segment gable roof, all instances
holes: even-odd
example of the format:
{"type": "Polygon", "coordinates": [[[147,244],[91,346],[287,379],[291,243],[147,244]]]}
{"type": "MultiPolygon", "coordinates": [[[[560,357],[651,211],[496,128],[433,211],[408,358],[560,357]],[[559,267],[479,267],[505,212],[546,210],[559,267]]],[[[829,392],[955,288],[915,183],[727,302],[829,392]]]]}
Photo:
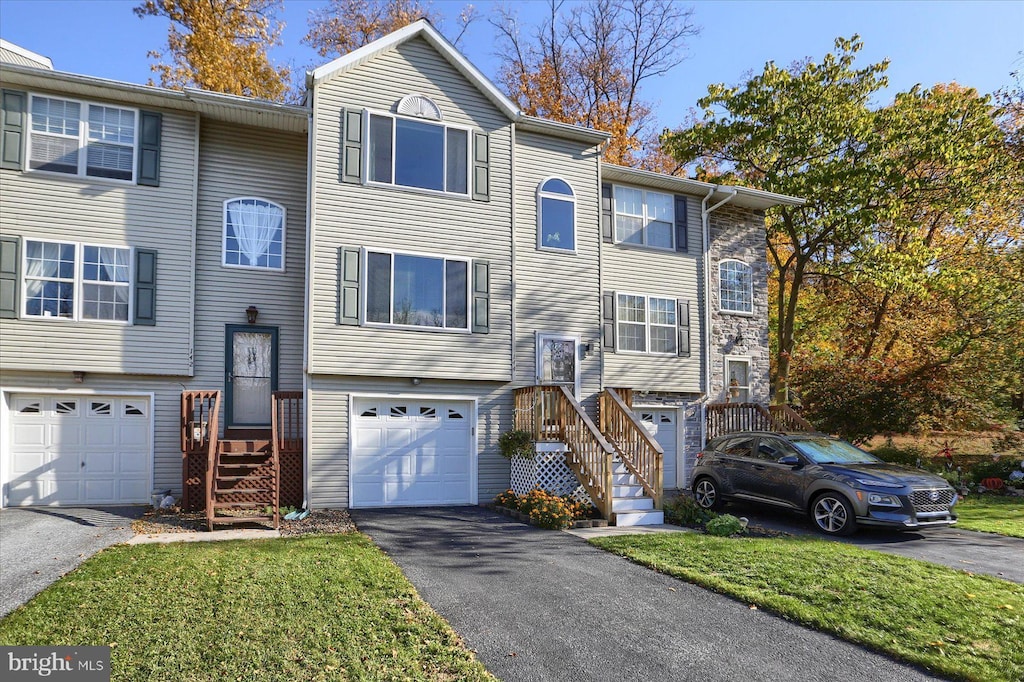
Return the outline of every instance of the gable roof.
{"type": "Polygon", "coordinates": [[[3,39],[0,37],[0,62],[53,70],[53,65],[51,59],[3,39]]]}
{"type": "Polygon", "coordinates": [[[350,70],[389,50],[418,37],[423,38],[458,71],[472,83],[501,111],[512,121],[517,121],[521,115],[519,108],[470,62],[439,32],[426,19],[421,19],[334,60],[307,73],[306,78],[307,88],[318,85],[350,70]]]}

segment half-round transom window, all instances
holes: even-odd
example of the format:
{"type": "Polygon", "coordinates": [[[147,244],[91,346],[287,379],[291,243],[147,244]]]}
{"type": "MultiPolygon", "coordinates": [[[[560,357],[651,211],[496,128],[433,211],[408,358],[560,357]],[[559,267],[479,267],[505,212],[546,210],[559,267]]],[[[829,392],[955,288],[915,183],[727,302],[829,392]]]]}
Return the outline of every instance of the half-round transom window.
{"type": "Polygon", "coordinates": [[[262,198],[235,198],[225,202],[223,263],[227,266],[284,270],[284,246],[285,208],[262,198]]]}
{"type": "Polygon", "coordinates": [[[540,184],[537,191],[538,213],[538,247],[575,251],[575,197],[572,188],[566,181],[559,178],[549,178],[540,184]]]}
{"type": "Polygon", "coordinates": [[[439,106],[429,98],[423,95],[417,94],[411,94],[402,98],[396,106],[395,112],[399,114],[438,121],[442,121],[442,114],[439,106]]]}
{"type": "Polygon", "coordinates": [[[734,260],[721,261],[719,266],[720,274],[720,309],[725,312],[752,313],[752,271],[750,265],[734,260]]]}

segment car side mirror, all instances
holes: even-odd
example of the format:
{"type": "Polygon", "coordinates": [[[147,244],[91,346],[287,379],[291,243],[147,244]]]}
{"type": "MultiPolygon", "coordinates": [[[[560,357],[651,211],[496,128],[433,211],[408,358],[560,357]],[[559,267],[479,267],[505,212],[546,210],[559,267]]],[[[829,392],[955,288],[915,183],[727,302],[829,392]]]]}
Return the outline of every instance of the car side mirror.
{"type": "Polygon", "coordinates": [[[800,458],[795,455],[788,455],[782,457],[777,460],[779,464],[791,466],[795,467],[799,467],[801,464],[800,458]]]}

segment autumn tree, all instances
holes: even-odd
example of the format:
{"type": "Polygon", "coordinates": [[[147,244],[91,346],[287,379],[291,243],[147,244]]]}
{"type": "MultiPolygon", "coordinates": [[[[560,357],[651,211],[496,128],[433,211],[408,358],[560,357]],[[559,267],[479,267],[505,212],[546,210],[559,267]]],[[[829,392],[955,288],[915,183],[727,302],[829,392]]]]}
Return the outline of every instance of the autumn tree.
{"type": "MultiPolygon", "coordinates": [[[[302,42],[310,46],[322,57],[337,57],[352,51],[420,19],[426,19],[440,31],[444,22],[441,14],[433,8],[432,3],[418,0],[330,0],[327,6],[312,13],[308,22],[309,30],[302,42]]],[[[458,30],[448,38],[456,45],[467,28],[477,16],[472,5],[466,5],[460,12],[457,23],[458,30]]]]}
{"type": "Polygon", "coordinates": [[[508,94],[526,114],[611,132],[612,138],[604,153],[605,161],[626,165],[639,165],[645,160],[662,168],[665,159],[653,153],[656,140],[652,103],[642,98],[642,86],[652,79],[666,75],[686,58],[686,42],[700,31],[692,22],[693,9],[672,0],[594,0],[570,4],[562,0],[549,0],[547,15],[536,27],[522,27],[515,12],[501,7],[492,21],[499,33],[498,51],[503,63],[498,76],[508,94]]]}
{"type": "Polygon", "coordinates": [[[160,86],[175,89],[192,87],[232,94],[278,101],[284,98],[289,76],[289,68],[276,66],[269,59],[267,51],[278,43],[283,24],[276,20],[276,12],[281,8],[281,0],[145,0],[133,10],[138,17],[162,17],[169,20],[168,40],[165,51],[151,51],[148,56],[159,61],[150,68],[159,75],[160,86]]]}

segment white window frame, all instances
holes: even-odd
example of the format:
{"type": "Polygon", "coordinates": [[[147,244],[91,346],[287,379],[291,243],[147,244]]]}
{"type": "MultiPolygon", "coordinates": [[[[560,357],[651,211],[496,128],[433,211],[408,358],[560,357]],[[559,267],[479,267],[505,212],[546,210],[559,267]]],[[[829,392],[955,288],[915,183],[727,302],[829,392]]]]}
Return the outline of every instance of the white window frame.
{"type": "MultiPolygon", "coordinates": [[[[108,182],[120,184],[137,184],[140,125],[139,110],[136,108],[52,95],[31,93],[26,119],[27,137],[26,150],[23,168],[27,172],[38,173],[56,177],[87,179],[91,181],[108,182]],[[76,173],[68,173],[32,168],[31,163],[34,139],[36,135],[53,134],[33,131],[32,117],[33,103],[37,98],[75,103],[79,104],[78,165],[76,173]],[[132,148],[131,179],[112,178],[87,174],[87,160],[89,140],[89,118],[88,114],[90,106],[98,106],[132,112],[134,119],[134,133],[132,148]]],[[[71,140],[72,136],[64,136],[71,140]]]]}
{"type": "Polygon", "coordinates": [[[244,196],[227,199],[223,202],[222,231],[222,267],[269,272],[284,272],[286,264],[287,218],[287,209],[282,205],[271,200],[256,196],[244,196]],[[255,266],[231,263],[227,263],[228,227],[228,206],[237,201],[259,201],[275,207],[282,211],[281,238],[281,267],[261,266],[255,266]]]}
{"type": "Polygon", "coordinates": [[[732,365],[746,365],[746,384],[741,384],[736,387],[742,392],[746,391],[746,397],[741,396],[736,399],[736,402],[750,402],[751,398],[751,388],[750,384],[752,365],[751,358],[744,356],[725,356],[723,370],[724,374],[724,396],[727,400],[731,400],[730,384],[732,375],[731,368],[732,365]]]}
{"type": "MultiPolygon", "coordinates": [[[[466,334],[470,334],[472,329],[472,290],[473,264],[471,259],[434,253],[399,251],[389,249],[368,247],[362,249],[360,271],[361,269],[360,322],[361,326],[394,329],[401,329],[434,332],[466,334]],[[403,256],[435,259],[439,259],[446,263],[450,261],[466,263],[467,269],[466,294],[466,327],[457,327],[398,324],[391,322],[376,322],[367,320],[367,311],[370,279],[368,265],[370,253],[390,255],[391,259],[389,302],[389,319],[394,319],[394,279],[395,275],[394,260],[395,256],[403,256]]],[[[447,301],[447,282],[442,278],[442,316],[446,315],[447,301]]]]}
{"type": "MultiPolygon", "coordinates": [[[[80,322],[132,326],[134,318],[135,264],[135,251],[133,247],[122,245],[87,243],[81,242],[31,238],[25,237],[23,241],[21,260],[21,273],[19,285],[21,289],[19,315],[20,319],[71,322],[80,322]],[[28,295],[27,281],[37,279],[28,275],[28,250],[27,246],[29,242],[57,244],[70,244],[75,246],[75,264],[74,268],[72,317],[33,315],[27,314],[28,295]],[[128,251],[128,311],[126,320],[112,320],[96,318],[83,318],[82,313],[84,284],[93,282],[84,280],[84,247],[109,248],[128,251]]],[[[51,281],[70,281],[66,278],[45,278],[51,281]]]]}
{"type": "Polygon", "coordinates": [[[550,176],[545,178],[538,184],[536,192],[537,238],[537,249],[563,253],[576,253],[577,236],[577,206],[575,190],[568,180],[560,176],[550,176]],[[543,244],[543,213],[542,204],[544,199],[563,201],[572,205],[572,248],[568,248],[543,244]],[[572,194],[568,195],[543,190],[544,185],[553,180],[557,180],[566,184],[572,194]]]}
{"type": "Polygon", "coordinates": [[[676,242],[675,225],[676,219],[674,194],[631,186],[615,184],[613,188],[612,207],[612,232],[614,243],[629,247],[650,249],[670,252],[674,252],[677,246],[676,242]],[[670,230],[671,246],[660,246],[648,244],[648,228],[651,221],[648,215],[648,204],[647,197],[648,193],[669,197],[672,213],[669,222],[670,230]],[[628,242],[619,239],[617,226],[620,215],[632,218],[641,218],[643,225],[640,232],[643,238],[641,243],[628,242]],[[618,204],[618,197],[620,190],[641,191],[642,214],[620,213],[617,208],[618,204]]]}
{"type": "Polygon", "coordinates": [[[752,266],[738,259],[722,259],[718,265],[718,285],[719,307],[720,312],[734,315],[749,316],[753,316],[753,270],[752,266]],[[746,268],[748,279],[747,295],[750,301],[750,305],[749,309],[744,309],[728,308],[725,304],[724,289],[723,266],[729,263],[736,263],[746,268]]]}
{"type": "Polygon", "coordinates": [[[678,331],[679,327],[678,310],[678,299],[669,296],[653,295],[631,292],[616,291],[615,296],[615,312],[616,338],[621,340],[621,324],[640,326],[641,322],[623,321],[619,315],[620,307],[620,297],[629,296],[642,298],[644,302],[644,350],[623,349],[618,342],[615,349],[617,353],[671,357],[678,357],[678,331]],[[675,342],[675,350],[668,352],[656,352],[651,350],[651,326],[666,328],[670,325],[651,322],[651,303],[652,299],[671,301],[673,314],[676,319],[675,324],[671,325],[673,338],[675,342]]]}
{"type": "Polygon", "coordinates": [[[426,118],[400,115],[387,111],[363,109],[363,151],[364,185],[370,186],[395,188],[408,191],[425,193],[440,196],[471,198],[473,176],[472,178],[473,129],[469,127],[426,118]],[[447,170],[448,156],[447,129],[455,129],[466,133],[466,189],[464,193],[405,185],[395,182],[397,160],[396,145],[397,129],[396,120],[404,120],[439,127],[445,130],[442,163],[442,171],[444,175],[444,184],[447,185],[447,170]],[[391,183],[371,180],[370,167],[370,158],[372,146],[370,138],[371,124],[371,116],[385,117],[392,119],[391,132],[391,183]]]}

